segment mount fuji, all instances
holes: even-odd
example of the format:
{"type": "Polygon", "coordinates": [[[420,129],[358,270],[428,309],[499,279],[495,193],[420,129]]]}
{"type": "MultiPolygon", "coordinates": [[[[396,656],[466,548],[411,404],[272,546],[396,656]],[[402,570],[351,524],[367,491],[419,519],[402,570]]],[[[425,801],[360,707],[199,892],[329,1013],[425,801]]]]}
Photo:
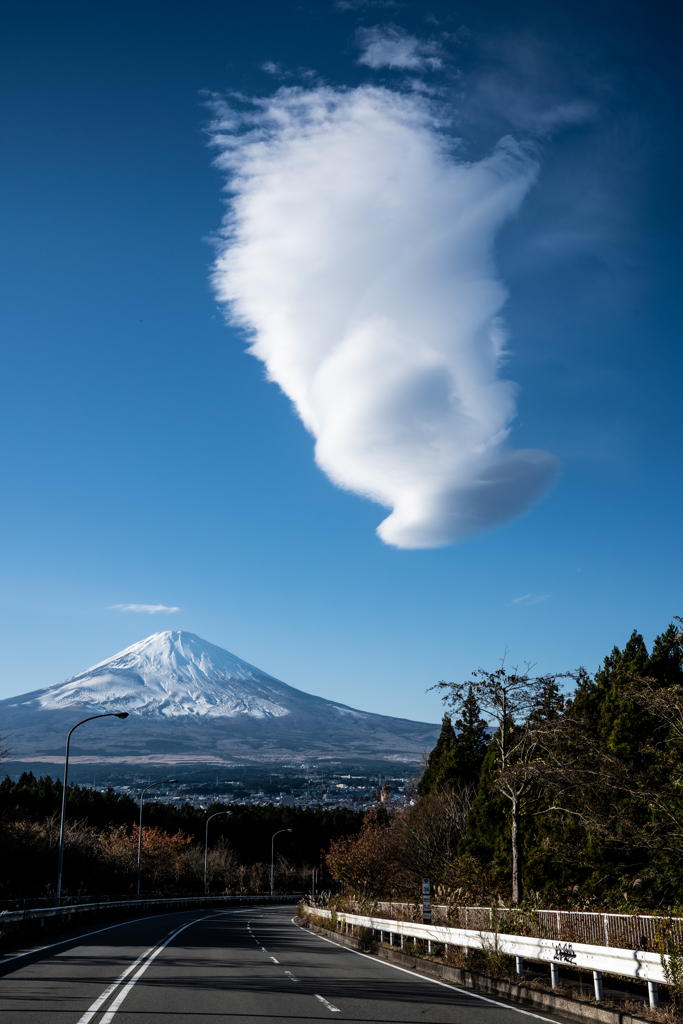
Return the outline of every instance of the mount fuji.
{"type": "Polygon", "coordinates": [[[153,760],[229,761],[243,758],[274,761],[294,757],[380,758],[414,758],[436,742],[440,726],[365,712],[296,689],[192,633],[181,631],[159,632],[83,672],[50,687],[0,701],[0,731],[9,742],[13,758],[24,760],[52,760],[62,756],[66,731],[82,717],[123,710],[130,714],[125,724],[110,718],[75,733],[70,750],[84,761],[101,759],[131,762],[153,760]]]}

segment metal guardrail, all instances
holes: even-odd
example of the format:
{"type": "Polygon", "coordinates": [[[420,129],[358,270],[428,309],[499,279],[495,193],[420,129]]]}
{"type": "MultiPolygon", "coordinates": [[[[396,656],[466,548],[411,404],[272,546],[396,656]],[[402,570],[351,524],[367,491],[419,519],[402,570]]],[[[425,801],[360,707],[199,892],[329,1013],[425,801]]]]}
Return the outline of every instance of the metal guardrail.
{"type": "MultiPolygon", "coordinates": [[[[436,923],[462,928],[498,932],[507,931],[558,941],[624,948],[656,949],[663,929],[683,945],[683,918],[650,915],[551,910],[521,910],[517,908],[497,907],[450,907],[432,904],[432,920],[436,923]]],[[[381,902],[376,905],[384,917],[408,920],[421,915],[421,907],[415,904],[381,902]]]]}
{"type": "Polygon", "coordinates": [[[125,899],[96,903],[89,903],[47,908],[30,908],[19,910],[0,912],[0,929],[8,924],[14,924],[29,920],[61,917],[69,920],[74,915],[79,915],[98,910],[150,908],[171,905],[180,909],[185,906],[195,906],[251,902],[255,901],[274,902],[289,902],[301,899],[305,894],[298,893],[273,896],[256,894],[196,897],[167,897],[135,900],[125,899]]]}
{"type": "MultiPolygon", "coordinates": [[[[0,900],[0,914],[4,910],[8,911],[54,906],[55,894],[45,896],[19,897],[0,900]]],[[[133,901],[138,898],[133,895],[125,896],[121,894],[103,894],[68,896],[62,893],[61,906],[73,905],[89,903],[117,902],[126,899],[133,901]]],[[[185,895],[189,896],[194,894],[186,893],[185,895]]]]}
{"type": "MultiPolygon", "coordinates": [[[[447,950],[450,945],[516,957],[518,974],[522,972],[522,960],[529,959],[544,962],[550,965],[553,988],[558,984],[559,965],[576,967],[593,972],[595,996],[598,1001],[602,999],[602,972],[647,981],[650,1006],[658,1006],[657,984],[667,984],[663,959],[659,954],[642,950],[571,942],[525,935],[506,934],[489,930],[467,929],[386,918],[378,918],[337,911],[336,920],[346,931],[349,926],[369,928],[378,933],[382,942],[384,934],[388,935],[390,944],[394,945],[394,936],[399,937],[402,948],[406,937],[426,941],[430,953],[434,944],[442,944],[447,950]]],[[[331,919],[333,915],[331,911],[309,906],[307,912],[331,919]]]]}

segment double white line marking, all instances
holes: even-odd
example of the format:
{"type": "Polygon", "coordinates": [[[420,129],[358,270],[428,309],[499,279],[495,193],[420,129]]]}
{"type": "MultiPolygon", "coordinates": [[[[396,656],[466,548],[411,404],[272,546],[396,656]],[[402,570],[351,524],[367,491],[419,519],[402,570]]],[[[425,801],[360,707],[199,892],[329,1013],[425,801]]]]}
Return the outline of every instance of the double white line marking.
{"type": "Polygon", "coordinates": [[[102,1018],[100,1024],[110,1024],[117,1011],[138,980],[161,952],[179,933],[192,925],[215,915],[206,915],[198,919],[188,922],[175,930],[159,943],[147,950],[116,979],[94,1002],[76,1024],[88,1024],[96,1014],[124,981],[126,982],[102,1018]],[[135,975],[131,973],[141,964],[135,975]]]}

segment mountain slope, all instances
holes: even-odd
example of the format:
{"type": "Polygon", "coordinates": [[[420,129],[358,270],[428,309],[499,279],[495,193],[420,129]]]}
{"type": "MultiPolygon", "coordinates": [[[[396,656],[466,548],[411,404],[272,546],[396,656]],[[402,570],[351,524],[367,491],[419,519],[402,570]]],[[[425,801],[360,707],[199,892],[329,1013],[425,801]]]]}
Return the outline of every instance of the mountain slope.
{"type": "Polygon", "coordinates": [[[62,753],[67,729],[85,716],[113,711],[128,711],[130,717],[124,722],[109,718],[78,730],[72,741],[74,754],[102,756],[173,754],[234,758],[251,757],[273,760],[295,756],[416,756],[435,742],[439,726],[362,712],[289,686],[224,650],[186,631],[159,632],[85,671],[58,684],[0,702],[0,731],[9,736],[13,757],[27,760],[62,753]]]}

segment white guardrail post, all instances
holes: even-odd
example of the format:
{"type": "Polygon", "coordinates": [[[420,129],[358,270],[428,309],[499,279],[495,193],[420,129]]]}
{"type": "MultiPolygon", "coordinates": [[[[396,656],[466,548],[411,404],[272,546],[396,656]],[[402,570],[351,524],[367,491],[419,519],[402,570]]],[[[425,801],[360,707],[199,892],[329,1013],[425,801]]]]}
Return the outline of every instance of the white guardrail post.
{"type": "MultiPolygon", "coordinates": [[[[420,939],[426,942],[430,951],[436,943],[447,949],[450,945],[464,947],[468,953],[470,949],[497,948],[502,954],[515,957],[517,975],[523,976],[523,963],[525,959],[543,962],[549,965],[552,988],[559,984],[559,966],[566,965],[592,972],[596,1001],[603,1001],[603,972],[647,982],[649,1006],[658,1007],[658,985],[667,983],[660,954],[654,952],[533,937],[457,928],[342,913],[337,918],[344,931],[353,933],[354,926],[370,928],[379,933],[381,942],[385,932],[389,937],[389,944],[393,946],[398,935],[402,949],[406,938],[420,939]]],[[[317,908],[306,909],[329,919],[332,915],[330,911],[317,908]]]]}

